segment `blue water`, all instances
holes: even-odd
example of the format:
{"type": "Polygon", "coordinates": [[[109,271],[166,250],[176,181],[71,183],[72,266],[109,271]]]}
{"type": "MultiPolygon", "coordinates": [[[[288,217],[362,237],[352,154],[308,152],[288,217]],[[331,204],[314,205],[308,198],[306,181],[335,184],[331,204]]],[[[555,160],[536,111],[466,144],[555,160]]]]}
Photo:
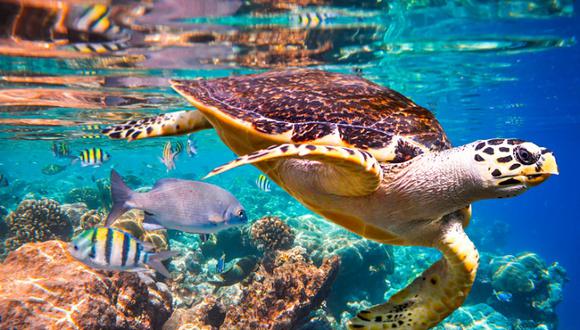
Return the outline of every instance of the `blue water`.
{"type": "MultiPolygon", "coordinates": [[[[501,254],[516,254],[525,250],[537,253],[549,264],[556,261],[565,268],[570,281],[564,286],[564,300],[558,307],[559,329],[577,329],[577,309],[580,304],[580,272],[578,211],[580,178],[575,172],[580,134],[580,58],[578,5],[570,2],[529,1],[468,2],[424,1],[362,2],[358,7],[337,1],[321,7],[311,6],[290,10],[243,5],[235,1],[224,1],[215,6],[201,5],[180,11],[179,3],[167,2],[168,11],[151,12],[135,19],[132,26],[156,27],[158,31],[171,31],[177,35],[186,31],[203,37],[188,39],[195,41],[170,45],[156,39],[148,42],[131,40],[127,49],[107,54],[85,55],[70,49],[52,53],[43,48],[40,39],[26,44],[11,36],[5,20],[0,39],[0,172],[8,178],[10,187],[0,187],[1,206],[12,211],[27,193],[61,200],[72,187],[93,186],[92,177],[107,178],[112,167],[124,174],[133,174],[142,179],[142,186],[151,185],[160,177],[199,179],[213,168],[232,159],[233,155],[211,130],[196,134],[199,155],[195,158],[179,157],[175,171],[168,173],[159,159],[164,143],[168,140],[185,142],[185,138],[164,138],[131,142],[83,138],[82,124],[97,123],[104,126],[131,118],[193,108],[168,86],[170,78],[208,78],[243,74],[290,67],[310,67],[346,73],[360,71],[365,78],[397,90],[435,113],[454,145],[495,137],[513,137],[533,141],[554,150],[561,174],[516,198],[478,202],[474,206],[474,227],[504,222],[510,228],[501,254]],[[85,168],[55,158],[49,149],[53,141],[67,141],[74,154],[88,147],[101,147],[112,155],[112,159],[100,168],[85,168]],[[36,76],[79,78],[83,83],[14,80],[36,76]],[[305,12],[329,16],[320,23],[303,26],[297,21],[305,12]],[[42,175],[41,169],[54,162],[67,166],[66,170],[53,176],[42,175]],[[37,121],[45,119],[57,120],[49,123],[37,121]]],[[[247,166],[211,180],[240,194],[256,194],[254,181],[259,172],[247,166]]],[[[276,187],[269,197],[282,199],[294,204],[292,216],[307,212],[276,187]]],[[[283,212],[253,207],[256,212],[283,212]]]]}

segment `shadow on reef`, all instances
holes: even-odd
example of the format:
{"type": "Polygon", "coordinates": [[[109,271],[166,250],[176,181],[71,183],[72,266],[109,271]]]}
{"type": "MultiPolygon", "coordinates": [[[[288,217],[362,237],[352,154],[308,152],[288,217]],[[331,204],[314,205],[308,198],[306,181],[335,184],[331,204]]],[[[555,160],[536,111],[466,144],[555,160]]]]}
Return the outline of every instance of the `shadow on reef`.
{"type": "MultiPolygon", "coordinates": [[[[181,253],[168,264],[173,279],[151,277],[148,273],[117,273],[92,270],[68,256],[63,241],[69,240],[73,232],[101,225],[106,211],[87,207],[84,199],[71,204],[60,204],[54,200],[37,200],[25,199],[0,221],[5,261],[0,264],[0,316],[4,326],[20,328],[35,327],[50,321],[50,326],[79,326],[90,330],[100,327],[170,329],[200,327],[212,329],[247,328],[280,329],[338,329],[360,309],[382,302],[438,258],[438,254],[426,248],[388,246],[368,241],[310,214],[289,217],[266,216],[246,226],[221,231],[202,242],[199,235],[170,231],[144,231],[142,226],[143,214],[140,210],[128,212],[114,225],[163,251],[169,247],[181,253]]],[[[465,305],[448,317],[437,329],[492,329],[537,330],[556,329],[558,322],[555,307],[562,301],[566,272],[558,263],[548,265],[536,254],[529,252],[503,256],[498,248],[481,254],[480,269],[473,289],[465,305]]],[[[493,225],[471,228],[474,239],[485,243],[484,235],[507,233],[507,228],[493,225]]]]}

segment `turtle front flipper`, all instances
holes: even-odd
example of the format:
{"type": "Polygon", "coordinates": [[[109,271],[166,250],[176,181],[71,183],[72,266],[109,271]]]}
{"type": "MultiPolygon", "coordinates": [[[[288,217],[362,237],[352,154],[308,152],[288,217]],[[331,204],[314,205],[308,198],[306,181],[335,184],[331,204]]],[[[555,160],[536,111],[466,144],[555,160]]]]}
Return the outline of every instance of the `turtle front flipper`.
{"type": "Polygon", "coordinates": [[[212,128],[212,126],[206,119],[202,113],[198,111],[179,111],[159,115],[138,120],[133,120],[103,129],[102,134],[106,135],[113,139],[126,139],[130,141],[140,139],[154,137],[177,135],[192,133],[199,130],[212,128]]]}
{"type": "Polygon", "coordinates": [[[463,230],[463,225],[467,212],[458,211],[443,218],[442,221],[447,222],[444,226],[439,240],[435,241],[435,246],[442,252],[443,258],[434,264],[408,286],[393,296],[387,303],[375,306],[368,310],[359,312],[357,316],[350,320],[349,329],[410,329],[414,330],[428,329],[436,325],[456,309],[463,303],[471,289],[475,278],[479,260],[479,254],[463,230]]]}
{"type": "Polygon", "coordinates": [[[283,144],[273,146],[238,158],[232,162],[216,168],[208,174],[207,178],[242,165],[293,158],[318,161],[322,163],[324,168],[316,173],[316,180],[312,184],[326,193],[344,196],[361,196],[370,194],[377,189],[382,179],[383,172],[379,162],[368,152],[353,148],[304,144],[283,144]]]}

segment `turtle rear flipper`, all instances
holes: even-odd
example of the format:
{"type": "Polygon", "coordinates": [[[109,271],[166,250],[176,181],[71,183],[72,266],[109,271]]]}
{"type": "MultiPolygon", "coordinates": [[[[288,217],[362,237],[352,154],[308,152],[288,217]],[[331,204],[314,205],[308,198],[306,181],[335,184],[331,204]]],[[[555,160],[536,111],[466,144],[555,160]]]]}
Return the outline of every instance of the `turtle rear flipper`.
{"type": "Polygon", "coordinates": [[[130,141],[139,139],[163,136],[179,135],[191,133],[199,130],[212,128],[211,124],[207,121],[203,114],[198,111],[179,111],[159,115],[138,120],[133,120],[103,129],[102,134],[106,135],[113,139],[126,139],[130,141]]]}
{"type": "Polygon", "coordinates": [[[465,234],[462,224],[467,221],[468,211],[460,210],[443,218],[442,221],[449,222],[444,226],[440,239],[435,241],[435,246],[443,253],[443,258],[434,264],[408,286],[391,297],[388,302],[360,312],[348,324],[348,329],[389,329],[393,328],[414,330],[428,329],[436,325],[461,305],[466,298],[474,282],[479,260],[479,255],[474,245],[465,234]]]}
{"type": "Polygon", "coordinates": [[[353,148],[330,146],[324,146],[308,144],[283,144],[273,146],[238,158],[232,162],[216,168],[208,174],[207,178],[242,165],[288,158],[296,158],[319,161],[324,164],[324,168],[316,173],[317,178],[316,182],[317,188],[327,193],[343,196],[363,196],[374,192],[378,187],[382,179],[383,172],[379,162],[368,152],[353,148]]]}

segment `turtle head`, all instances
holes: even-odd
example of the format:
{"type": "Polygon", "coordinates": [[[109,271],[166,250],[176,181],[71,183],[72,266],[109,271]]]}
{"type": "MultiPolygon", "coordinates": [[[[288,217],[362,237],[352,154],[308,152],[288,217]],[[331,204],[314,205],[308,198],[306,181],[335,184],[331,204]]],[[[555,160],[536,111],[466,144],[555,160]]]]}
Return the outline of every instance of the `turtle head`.
{"type": "Polygon", "coordinates": [[[559,174],[554,154],[548,149],[540,147],[533,143],[515,139],[491,139],[477,141],[472,144],[473,150],[473,159],[487,192],[496,198],[511,197],[522,193],[528,189],[543,182],[553,174],[559,174]]]}

